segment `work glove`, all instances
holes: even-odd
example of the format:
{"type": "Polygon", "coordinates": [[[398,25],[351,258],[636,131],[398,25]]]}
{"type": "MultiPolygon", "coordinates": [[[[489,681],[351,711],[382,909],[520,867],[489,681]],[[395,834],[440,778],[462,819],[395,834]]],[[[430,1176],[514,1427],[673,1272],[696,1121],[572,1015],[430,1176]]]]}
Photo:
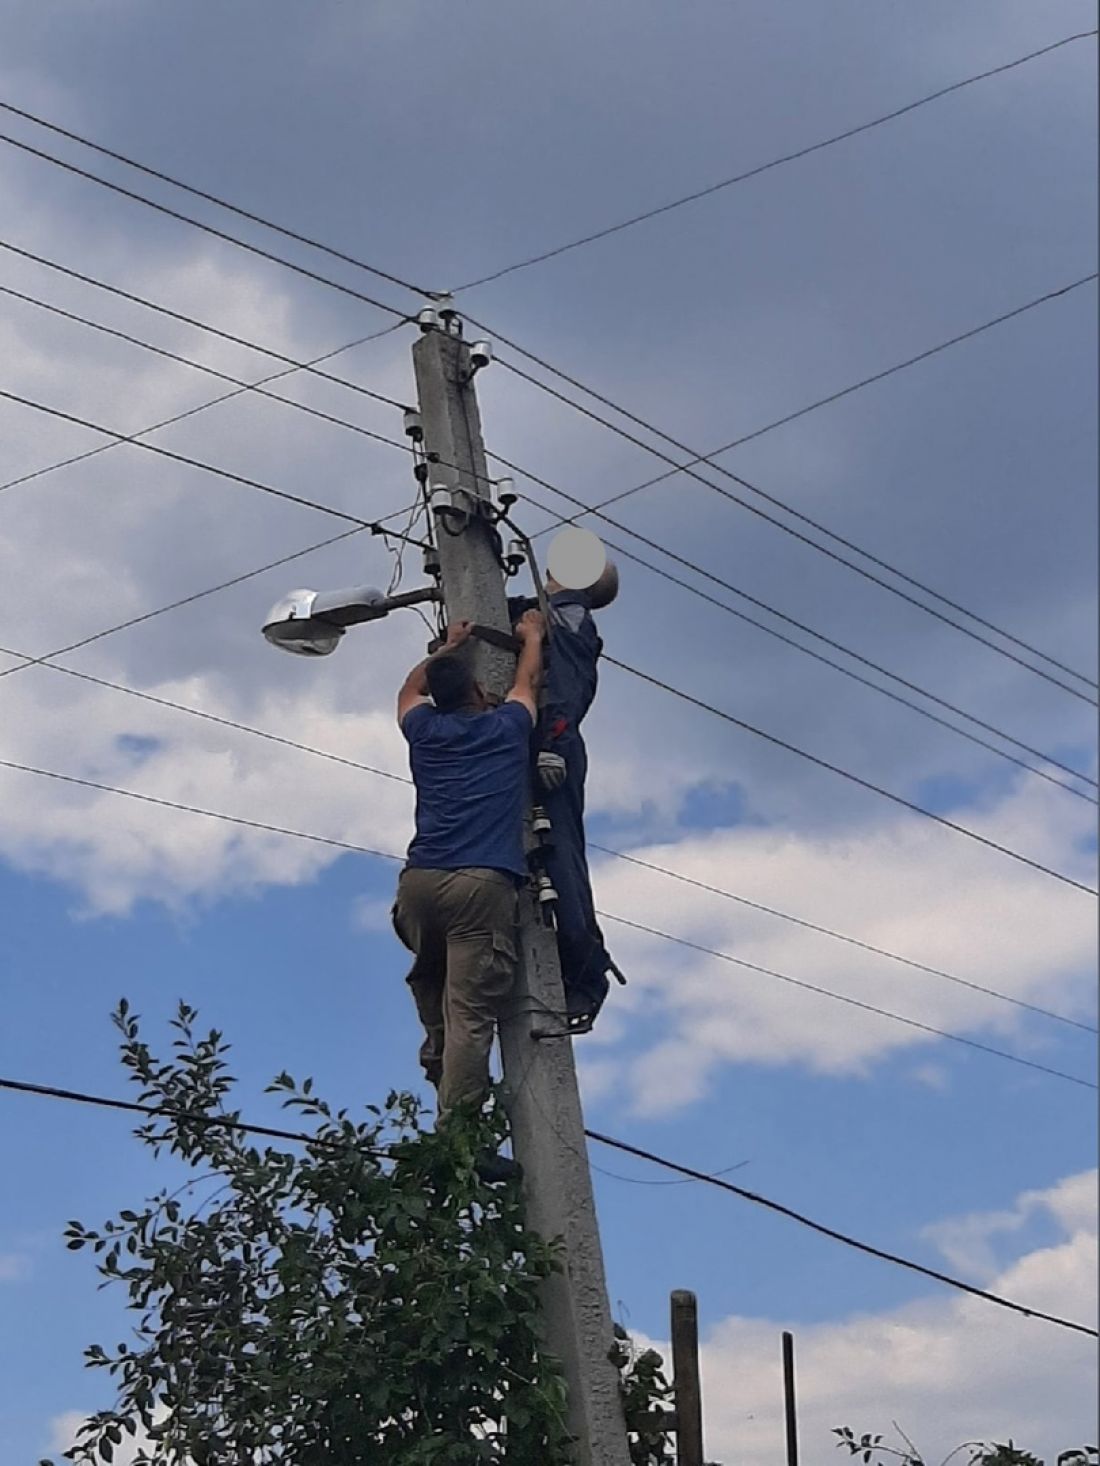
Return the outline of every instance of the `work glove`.
{"type": "Polygon", "coordinates": [[[546,750],[538,754],[537,767],[539,781],[543,789],[550,793],[557,790],[564,784],[567,774],[565,759],[560,755],[546,750]]]}

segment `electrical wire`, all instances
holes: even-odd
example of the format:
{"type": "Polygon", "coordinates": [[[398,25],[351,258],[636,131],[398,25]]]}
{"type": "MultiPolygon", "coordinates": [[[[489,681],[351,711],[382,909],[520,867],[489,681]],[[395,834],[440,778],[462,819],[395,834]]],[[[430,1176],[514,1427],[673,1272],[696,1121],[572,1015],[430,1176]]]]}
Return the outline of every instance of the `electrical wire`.
{"type": "Polygon", "coordinates": [[[391,315],[399,317],[403,323],[411,320],[407,313],[353,287],[332,279],[165,205],[4,133],[0,133],[0,141],[44,161],[176,220],[190,225],[211,236],[233,245],[251,254],[280,265],[297,274],[347,295],[391,315]]]}
{"type": "MultiPolygon", "coordinates": [[[[904,360],[862,379],[738,437],[707,454],[691,459],[684,467],[709,464],[719,456],[889,377],[1097,279],[1094,273],[1040,296],[904,360]]],[[[883,560],[830,530],[825,525],[769,494],[763,494],[766,498],[835,541],[859,553],[903,580],[1024,649],[1045,657],[1028,644],[883,560]]],[[[681,469],[673,468],[615,494],[593,506],[595,511],[614,505],[646,489],[675,477],[681,469]]],[[[1046,658],[1057,668],[1094,686],[1094,682],[1054,658],[1046,658]]],[[[574,523],[586,516],[582,513],[568,517],[568,523],[574,523]]]]}
{"type": "Polygon", "coordinates": [[[933,821],[1067,885],[1093,896],[1100,894],[1096,889],[997,842],[855,774],[757,727],[652,675],[605,654],[603,660],[660,690],[814,764],[825,769],[898,805],[933,821]]]}
{"type": "Polygon", "coordinates": [[[232,1116],[204,1114],[173,1106],[151,1105],[49,1085],[40,1084],[3,1077],[0,1081],[0,1090],[58,1099],[96,1107],[146,1115],[151,1118],[168,1118],[243,1133],[298,1142],[320,1149],[354,1150],[376,1158],[387,1158],[392,1154],[388,1149],[364,1147],[358,1142],[345,1142],[332,1137],[318,1137],[274,1127],[240,1121],[232,1116]]]}
{"type": "MultiPolygon", "coordinates": [[[[930,719],[972,741],[1003,758],[1007,759],[1018,766],[1028,770],[1064,789],[1082,798],[1089,798],[1090,796],[1085,795],[1040,770],[1036,769],[1030,764],[998,748],[984,740],[955,725],[923,708],[867,679],[852,671],[839,665],[828,658],[822,657],[770,628],[762,625],[751,617],[747,617],[713,598],[705,597],[712,600],[713,604],[718,605],[732,614],[736,615],[770,634],[775,636],[809,655],[817,656],[819,660],[850,677],[908,707],[925,717],[930,719]]],[[[161,348],[153,346],[149,343],[120,332],[114,332],[112,328],[102,327],[86,318],[73,315],[49,304],[15,291],[8,291],[21,299],[27,300],[48,310],[56,311],[60,314],[96,329],[101,329],[111,334],[115,334],[135,344],[196,368],[217,375],[213,370],[200,363],[194,362],[190,359],[173,353],[164,352],[161,348]]],[[[92,284],[99,288],[123,295],[125,298],[133,300],[146,307],[155,310],[166,310],[157,304],[123,291],[117,291],[115,287],[106,284],[91,277],[70,270],[66,267],[19,249],[13,246],[9,246],[0,241],[0,247],[8,248],[37,262],[75,277],[86,283],[92,284]]],[[[1060,764],[1037,750],[1012,738],[990,725],[984,723],[941,699],[935,699],[956,713],[973,721],[1011,742],[1015,743],[1026,751],[1049,762],[1053,762],[1071,775],[1084,779],[1088,782],[1095,784],[1093,780],[1064,764],[1060,764]]],[[[26,475],[11,481],[5,485],[0,485],[0,490],[42,475],[57,467],[65,466],[104,451],[109,447],[117,446],[117,442],[107,445],[103,445],[84,454],[63,460],[59,463],[38,471],[31,475],[26,475]]],[[[400,408],[402,404],[393,399],[382,397],[381,394],[374,393],[342,378],[332,376],[326,373],[316,373],[326,379],[362,392],[378,400],[384,401],[388,405],[400,408]]],[[[167,311],[169,315],[179,319],[183,319],[186,323],[222,336],[227,336],[227,333],[221,332],[216,328],[188,317],[180,317],[177,312],[167,311]]],[[[618,553],[625,554],[629,558],[634,558],[642,565],[659,574],[664,573],[668,579],[690,590],[696,590],[696,588],[689,586],[684,582],[659,570],[643,559],[636,557],[630,557],[629,553],[620,549],[618,553]]],[[[525,477],[531,477],[533,481],[538,482],[556,494],[560,494],[574,504],[580,504],[584,502],[572,496],[565,493],[546,481],[526,473],[525,477]]],[[[316,414],[354,431],[363,432],[367,431],[343,419],[332,417],[326,414],[316,414]]],[[[266,352],[266,349],[237,336],[230,336],[226,338],[252,349],[266,352]]],[[[368,436],[373,436],[391,446],[404,449],[406,445],[381,435],[371,434],[368,431],[368,436]]],[[[566,523],[583,516],[583,513],[589,512],[598,513],[601,506],[593,506],[591,510],[583,509],[582,514],[566,519],[557,516],[559,522],[566,523]]],[[[270,396],[272,400],[284,402],[301,409],[303,405],[281,397],[277,394],[263,394],[270,396]]],[[[191,409],[189,413],[182,414],[156,426],[163,426],[170,422],[177,421],[182,417],[203,409],[208,404],[202,404],[204,406],[191,409]]],[[[906,683],[904,679],[897,679],[905,685],[912,686],[914,690],[921,692],[925,696],[932,697],[932,694],[925,693],[914,684],[906,683]]],[[[624,526],[620,526],[617,521],[608,518],[607,522],[619,527],[629,534],[635,533],[624,526]]],[[[290,370],[307,369],[310,364],[304,364],[294,363],[290,370]]],[[[248,389],[258,389],[266,379],[262,379],[259,383],[248,384],[248,389]]],[[[868,663],[888,676],[895,676],[882,668],[877,668],[875,663],[868,663]]],[[[134,437],[140,437],[155,429],[149,428],[140,433],[134,435],[134,437]]],[[[766,603],[757,602],[776,615],[781,614],[766,606],[766,603]]],[[[821,638],[829,644],[839,646],[839,644],[830,642],[828,638],[821,638]]],[[[302,409],[313,414],[314,409],[306,407],[302,409]]],[[[508,465],[518,472],[525,472],[513,465],[508,465]]],[[[225,396],[214,399],[215,402],[226,400],[225,396]]],[[[811,635],[819,635],[808,628],[802,628],[809,631],[811,635]]],[[[276,353],[283,360],[293,360],[276,353]]],[[[728,587],[737,594],[743,594],[732,587],[728,587]]],[[[664,551],[664,547],[654,546],[666,553],[672,553],[664,551]]],[[[240,395],[239,393],[225,394],[231,396],[240,395]]],[[[389,327],[386,331],[392,331],[396,327],[389,327]]],[[[235,378],[227,378],[232,381],[239,381],[235,378]]],[[[280,377],[284,373],[279,373],[275,375],[280,377]]],[[[348,348],[337,348],[337,351],[348,348]]],[[[508,460],[497,460],[506,463],[508,460]]],[[[651,540],[644,542],[652,544],[651,540]]],[[[547,508],[546,512],[553,513],[547,508]]],[[[801,625],[795,621],[794,625],[801,625]]],[[[704,593],[696,591],[699,595],[704,593]]],[[[694,567],[697,571],[700,567],[694,567]]],[[[628,489],[627,493],[633,492],[628,489]]]]}
{"type": "MultiPolygon", "coordinates": [[[[44,769],[7,759],[0,759],[0,767],[99,792],[112,794],[154,806],[197,815],[233,825],[322,845],[350,853],[360,854],[402,865],[406,863],[403,856],[350,842],[306,832],[142,793],[82,777],[44,769]]],[[[938,1037],[951,1038],[983,1052],[1083,1087],[1096,1088],[1091,1082],[1065,1072],[1048,1068],[1025,1058],[932,1027],[885,1009],[877,1008],[823,988],[759,968],[760,972],[811,990],[819,995],[873,1011],[878,1015],[938,1037]]],[[[687,949],[702,951],[744,965],[751,965],[699,946],[689,940],[655,931],[651,933],[687,949]]],[[[603,919],[630,925],[629,919],[601,911],[603,919]]]]}
{"type": "MultiPolygon", "coordinates": [[[[217,396],[148,426],[131,435],[132,439],[142,438],[166,427],[186,420],[215,406],[246,394],[270,382],[292,375],[297,371],[388,334],[399,328],[391,325],[382,331],[352,341],[325,353],[300,367],[293,366],[268,375],[240,388],[217,396]]],[[[58,470],[87,460],[120,446],[120,440],[114,440],[58,461],[0,484],[0,492],[43,477],[58,470]]]]}
{"type": "Polygon", "coordinates": [[[685,1166],[642,1148],[586,1128],[587,1139],[682,1175],[687,1179],[718,1187],[751,1203],[762,1206],[835,1241],[1010,1310],[1094,1337],[1100,1337],[1096,1329],[1023,1305],[901,1256],[870,1245],[855,1237],[833,1229],[771,1199],[704,1172],[685,1166]]]}
{"type": "Polygon", "coordinates": [[[940,1038],[946,1039],[1089,1089],[1096,1090],[1098,1085],[1089,1080],[977,1041],[892,1012],[851,996],[835,992],[711,947],[669,933],[641,922],[597,910],[598,917],[694,951],[818,994],[940,1038]]]}
{"type": "Polygon", "coordinates": [[[700,189],[564,244],[528,257],[455,287],[452,293],[471,290],[607,237],[753,178],[786,164],[818,152],[908,114],[934,101],[981,81],[1011,70],[1077,41],[1096,36],[1098,31],[1092,30],[1065,37],[1051,44],[998,66],[970,76],[875,118],[700,189]]]}
{"type": "MultiPolygon", "coordinates": [[[[510,372],[652,455],[671,465],[720,495],[887,591],[1073,696],[1094,705],[1095,700],[976,631],[920,600],[764,510],[710,480],[694,469],[678,463],[666,453],[509,361],[498,357],[497,362],[510,372]]],[[[694,450],[649,424],[503,336],[495,331],[496,339],[633,421],[687,453],[694,455],[694,450]]],[[[722,465],[708,463],[708,467],[755,493],[772,498],[745,479],[722,465]]],[[[1084,674],[1071,672],[1073,676],[1094,686],[1084,674]]],[[[1029,648],[1035,655],[1054,663],[1046,654],[1029,648]]],[[[480,329],[491,331],[489,327],[468,317],[480,329]]]]}
{"type": "MultiPolygon", "coordinates": [[[[338,282],[329,279],[270,253],[226,233],[180,213],[121,186],[100,177],[32,146],[4,134],[0,134],[0,141],[4,141],[33,155],[45,161],[51,162],[58,166],[119,193],[136,201],[165,213],[183,222],[189,223],[194,226],[247,250],[278,263],[338,290],[354,295],[377,307],[398,315],[403,314],[394,308],[364,295],[338,282]]],[[[977,640],[981,642],[1000,654],[1009,657],[1033,672],[1076,696],[1083,696],[1041,670],[1015,656],[1011,653],[982,637],[971,629],[961,625],[914,598],[909,596],[904,592],[875,576],[862,567],[852,563],[830,551],[825,547],[794,530],[791,526],[785,525],[781,521],[775,520],[756,507],[722,489],[717,485],[699,475],[692,473],[693,476],[733,501],[755,513],[762,516],[787,532],[805,540],[805,542],[836,559],[858,573],[873,581],[892,593],[910,601],[914,605],[977,640]]],[[[495,333],[498,337],[513,349],[579,388],[598,400],[602,401],[627,418],[639,422],[650,431],[670,442],[674,443],[681,451],[692,452],[692,450],[679,443],[651,425],[636,417],[585,386],[522,348],[499,333],[495,333]]],[[[167,175],[159,173],[121,154],[116,154],[95,144],[75,133],[67,133],[65,129],[61,129],[29,113],[23,113],[28,119],[62,132],[78,141],[85,143],[89,146],[96,147],[99,151],[106,152],[131,166],[133,166],[154,174],[178,186],[200,195],[228,208],[234,208],[236,212],[245,213],[213,195],[203,194],[201,190],[192,189],[190,185],[183,184],[167,175]]],[[[528,380],[559,397],[578,410],[585,412],[612,430],[630,438],[646,451],[650,452],[670,463],[679,470],[691,473],[691,469],[685,469],[650,446],[638,440],[627,434],[620,428],[599,418],[596,414],[549,388],[548,384],[538,382],[537,379],[527,377],[528,380]]],[[[1027,56],[982,74],[982,76],[996,74],[1001,71],[1010,69],[1026,60],[1033,59],[1034,55],[1044,54],[1048,51],[1053,50],[1094,33],[1095,32],[1077,34],[1066,38],[1045,48],[1040,52],[1031,53],[1027,56]]],[[[931,95],[916,103],[910,104],[885,118],[875,119],[871,124],[864,124],[844,135],[851,135],[853,131],[864,131],[869,127],[911,110],[915,107],[933,99],[931,95]]],[[[712,465],[719,472],[757,493],[763,492],[719,465],[712,465]]],[[[935,95],[942,95],[980,78],[967,78],[964,82],[954,84],[935,95]]],[[[258,216],[250,214],[246,216],[268,227],[274,228],[286,233],[280,226],[272,225],[258,216]]],[[[296,236],[313,246],[327,249],[327,246],[321,246],[303,236],[296,236]]],[[[527,376],[512,364],[503,363],[512,370],[518,372],[522,376],[527,376]]],[[[1073,675],[1085,681],[1090,681],[1082,674],[1073,671],[1073,675]]],[[[482,329],[488,329],[471,317],[471,323],[477,325],[482,329]]],[[[1053,661],[1044,653],[1034,652],[1045,660],[1053,661]]],[[[828,144],[816,144],[813,148],[803,151],[814,151],[818,148],[828,144]]],[[[346,256],[342,257],[356,264],[363,263],[346,256]]],[[[840,134],[837,137],[828,141],[840,141],[840,134]]],[[[406,287],[412,289],[412,285],[406,287]]],[[[10,109],[16,111],[20,109],[10,109]]]]}
{"type": "MultiPolygon", "coordinates": [[[[922,687],[737,587],[732,583],[614,518],[601,512],[595,515],[603,522],[791,626],[1010,743],[1094,787],[1099,787],[1095,779],[1020,740],[922,687]]],[[[749,616],[679,577],[615,543],[605,539],[605,543],[616,553],[709,603],[863,684],[901,703],[1016,763],[1020,761],[923,709],[749,616]]],[[[498,454],[488,453],[493,461],[572,504],[584,504],[576,496],[498,454]]],[[[556,512],[528,493],[527,500],[560,522],[556,512]]],[[[1026,764],[1020,764],[1043,778],[1048,776],[1026,764]]]]}
{"type": "MultiPolygon", "coordinates": [[[[270,496],[305,507],[365,528],[373,529],[377,521],[370,521],[353,514],[214,465],[114,431],[92,421],[0,388],[0,397],[58,419],[69,422],[145,451],[257,490],[270,496]]],[[[392,446],[404,448],[399,442],[372,434],[392,446]]]]}
{"type": "MultiPolygon", "coordinates": [[[[1096,1329],[1045,1312],[1030,1308],[893,1253],[886,1252],[845,1233],[839,1232],[764,1196],[739,1187],[723,1179],[721,1173],[701,1172],[588,1128],[583,1132],[588,1139],[674,1172],[686,1180],[718,1186],[750,1202],[774,1211],[835,1241],[1013,1311],[1097,1338],[1096,1329]]],[[[172,1118],[301,1143],[316,1147],[347,1149],[349,1144],[332,1138],[317,1138],[303,1133],[247,1123],[229,1116],[200,1115],[173,1107],[150,1106],[76,1090],[0,1077],[0,1090],[66,1101],[101,1108],[144,1113],[154,1117],[172,1118]]],[[[388,1157],[392,1151],[366,1148],[357,1144],[350,1147],[375,1157],[388,1157]]]]}
{"type": "Polygon", "coordinates": [[[0,109],[66,138],[145,174],[191,194],[294,241],[318,250],[417,295],[430,296],[432,292],[315,239],[268,220],[225,199],[184,182],[166,173],[94,141],[85,136],[7,102],[0,101],[0,109]]]}
{"type": "Polygon", "coordinates": [[[279,361],[298,371],[303,371],[322,380],[344,387],[368,398],[401,411],[405,410],[407,404],[348,379],[314,369],[316,364],[348,350],[353,346],[375,340],[401,329],[407,322],[403,319],[376,332],[328,352],[312,361],[303,362],[280,351],[214,325],[150,299],[0,239],[0,248],[59,274],[206,333],[279,361]]]}
{"type": "Polygon", "coordinates": [[[906,957],[881,947],[750,899],[623,851],[590,841],[587,848],[619,859],[641,868],[815,932],[987,996],[1088,1033],[1095,1034],[1099,1031],[1096,1026],[961,977],[955,974],[906,957]]]}
{"type": "MultiPolygon", "coordinates": [[[[743,897],[620,850],[590,841],[589,848],[637,867],[749,907],[868,951],[1027,1011],[1090,1033],[1098,1032],[1096,1027],[1051,1010],[897,954],[743,897]]],[[[10,647],[0,647],[0,654],[23,659],[21,666],[38,665],[85,682],[245,733],[363,772],[412,787],[413,779],[266,730],[60,664],[52,658],[60,653],[34,659],[10,647]]]]}
{"type": "MultiPolygon", "coordinates": [[[[113,328],[104,326],[89,319],[64,310],[49,303],[27,295],[25,293],[13,290],[8,287],[0,286],[0,291],[59,315],[89,327],[118,337],[150,351],[176,361],[203,372],[234,383],[243,390],[250,390],[259,391],[264,396],[312,415],[385,444],[403,451],[413,451],[409,445],[362,427],[345,419],[325,413],[303,404],[282,397],[277,394],[262,392],[259,385],[244,383],[239,379],[178,354],[167,351],[143,340],[122,332],[117,331],[113,328]]],[[[1005,751],[966,731],[909,701],[885,689],[849,670],[844,668],[827,658],[819,657],[825,663],[867,685],[879,691],[928,718],[972,741],[977,743],[988,750],[1041,777],[1072,794],[1082,798],[1089,798],[1089,796],[1065,784],[1061,781],[1050,776],[1043,771],[1005,751]]],[[[803,651],[808,649],[800,647],[798,643],[775,632],[750,618],[744,617],[752,623],[776,636],[803,651]]],[[[113,435],[116,441],[114,446],[121,442],[134,442],[136,446],[151,447],[152,445],[143,444],[136,441],[140,434],[131,436],[119,435],[113,435]]],[[[4,488],[13,486],[17,483],[25,482],[27,475],[12,481],[5,485],[0,486],[0,492],[4,488]]],[[[1021,745],[1028,751],[1039,757],[1046,757],[1037,750],[1031,749],[1026,745],[1021,745]]],[[[77,461],[84,456],[90,456],[90,453],[85,455],[79,455],[74,459],[63,460],[66,464],[77,461]]],[[[211,465],[205,465],[208,471],[219,473],[222,471],[211,465]]],[[[31,404],[43,411],[55,411],[40,404],[31,404]]],[[[562,493],[544,480],[538,480],[557,493],[562,493]]],[[[1064,770],[1072,774],[1077,772],[1064,765],[1060,765],[1064,770]]],[[[650,566],[645,560],[639,562],[656,572],[656,567],[650,566]]],[[[1009,736],[995,729],[990,730],[1007,739],[1009,736]]],[[[383,399],[390,405],[401,406],[391,399],[383,399]]],[[[736,615],[741,614],[728,607],[723,607],[736,615]]],[[[269,492],[281,494],[282,491],[268,489],[269,492]]],[[[97,426],[97,431],[108,432],[108,430],[97,426]]],[[[50,469],[38,470],[39,475],[50,469]]],[[[101,447],[91,452],[103,451],[101,447]]],[[[619,553],[629,554],[629,552],[619,551],[619,553]]],[[[616,523],[616,521],[610,520],[607,522],[616,523]]],[[[683,586],[684,582],[676,581],[683,586]]],[[[83,424],[87,426],[95,426],[90,424],[83,424]]],[[[568,499],[573,496],[565,495],[568,499]]],[[[666,577],[675,580],[675,576],[674,577],[666,577]]],[[[1076,775],[1084,778],[1088,776],[1076,775]]],[[[958,712],[962,710],[951,709],[958,712]]],[[[716,601],[715,604],[723,604],[716,601]]],[[[143,432],[152,431],[147,429],[143,432]]],[[[971,715],[961,714],[968,717],[971,715]]],[[[923,694],[930,697],[930,694],[923,694]]],[[[368,394],[373,396],[378,394],[368,394]]],[[[517,468],[517,472],[522,471],[517,468]]],[[[888,673],[885,675],[894,675],[888,673]]],[[[195,460],[187,460],[193,462],[195,460]]],[[[394,536],[399,539],[399,536],[394,536]]]]}
{"type": "MultiPolygon", "coordinates": [[[[311,406],[266,390],[260,384],[247,382],[238,377],[120,330],[1,284],[0,293],[16,299],[105,335],[110,336],[164,358],[234,385],[242,390],[289,407],[392,447],[404,449],[405,445],[385,435],[311,406]]],[[[382,402],[391,400],[378,397],[382,402]]]]}
{"type": "Polygon", "coordinates": [[[0,679],[29,666],[52,663],[52,659],[87,646],[116,633],[160,616],[257,577],[270,570],[295,561],[307,555],[363,532],[363,527],[354,527],[214,585],[146,612],[141,613],[38,657],[27,657],[20,665],[0,670],[0,679]]]}

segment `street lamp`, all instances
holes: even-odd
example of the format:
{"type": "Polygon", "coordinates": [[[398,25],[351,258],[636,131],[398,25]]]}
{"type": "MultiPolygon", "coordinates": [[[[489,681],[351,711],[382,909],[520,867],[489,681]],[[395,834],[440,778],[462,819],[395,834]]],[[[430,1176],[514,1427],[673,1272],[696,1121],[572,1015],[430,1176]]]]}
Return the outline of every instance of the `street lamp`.
{"type": "Polygon", "coordinates": [[[384,618],[392,609],[441,600],[441,592],[434,586],[390,596],[375,588],[364,586],[334,591],[294,590],[280,599],[268,615],[262,628],[265,638],[278,649],[304,656],[324,656],[335,651],[348,626],[384,618]]]}

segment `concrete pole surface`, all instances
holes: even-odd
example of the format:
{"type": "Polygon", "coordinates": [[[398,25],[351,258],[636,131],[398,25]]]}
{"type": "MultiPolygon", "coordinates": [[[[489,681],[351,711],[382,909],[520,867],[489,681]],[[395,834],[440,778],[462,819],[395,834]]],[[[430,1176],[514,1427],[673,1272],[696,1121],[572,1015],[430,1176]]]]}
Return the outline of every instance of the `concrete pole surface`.
{"type": "MultiPolygon", "coordinates": [[[[515,1154],[524,1171],[523,1187],[527,1224],[546,1239],[563,1239],[562,1269],[543,1284],[543,1327],[547,1347],[560,1363],[568,1392],[568,1426],[575,1439],[576,1466],[631,1466],[617,1370],[609,1357],[614,1340],[570,1037],[533,1039],[532,1031],[564,1032],[564,999],[554,932],[543,925],[530,890],[521,892],[519,958],[516,985],[499,1027],[506,1096],[515,1154]]],[[[439,455],[440,468],[430,465],[429,482],[449,483],[488,497],[489,489],[476,397],[468,374],[469,350],[459,337],[433,330],[416,341],[413,356],[427,453],[439,455]]],[[[448,619],[471,619],[499,630],[509,630],[504,579],[483,524],[477,523],[458,535],[438,534],[444,598],[448,619]]],[[[501,697],[511,685],[515,663],[512,653],[475,641],[475,673],[489,692],[501,697]]]]}
{"type": "Polygon", "coordinates": [[[686,1290],[677,1290],[672,1293],[670,1302],[674,1397],[677,1438],[677,1466],[704,1466],[697,1300],[694,1293],[686,1290]]]}

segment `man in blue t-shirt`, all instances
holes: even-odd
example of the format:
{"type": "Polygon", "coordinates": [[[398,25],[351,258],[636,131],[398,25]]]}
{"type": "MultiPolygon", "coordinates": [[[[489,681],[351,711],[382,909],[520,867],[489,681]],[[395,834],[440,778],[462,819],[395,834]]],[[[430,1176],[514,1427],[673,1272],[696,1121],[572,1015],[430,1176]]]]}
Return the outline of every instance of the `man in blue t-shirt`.
{"type": "Polygon", "coordinates": [[[443,648],[411,671],[398,696],[397,717],[410,749],[410,764],[416,791],[416,831],[398,887],[393,919],[399,938],[416,956],[408,979],[426,1035],[419,1055],[426,1075],[437,1088],[441,1113],[460,1103],[479,1104],[489,1086],[489,1059],[498,1013],[513,984],[516,958],[517,891],[527,872],[522,828],[529,797],[530,742],[537,714],[544,622],[539,612],[527,612],[515,628],[522,642],[513,686],[502,705],[492,708],[459,650],[471,634],[472,622],[460,622],[450,628],[443,648]]]}

